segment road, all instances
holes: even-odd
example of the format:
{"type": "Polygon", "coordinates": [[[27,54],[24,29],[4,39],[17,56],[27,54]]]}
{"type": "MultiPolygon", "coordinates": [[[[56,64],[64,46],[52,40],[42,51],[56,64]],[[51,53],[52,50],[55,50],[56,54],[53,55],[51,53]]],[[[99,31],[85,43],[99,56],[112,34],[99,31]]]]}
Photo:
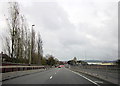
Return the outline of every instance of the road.
{"type": "MultiPolygon", "coordinates": [[[[19,77],[12,79],[4,81],[3,80],[3,84],[91,84],[93,86],[100,86],[100,84],[96,82],[100,82],[99,81],[98,79],[90,79],[90,76],[89,78],[81,74],[79,74],[70,70],[66,68],[52,68],[54,69],[47,70],[43,72],[40,72],[29,75],[24,75],[26,76],[19,77]]],[[[103,80],[102,83],[104,82],[103,80]]]]}

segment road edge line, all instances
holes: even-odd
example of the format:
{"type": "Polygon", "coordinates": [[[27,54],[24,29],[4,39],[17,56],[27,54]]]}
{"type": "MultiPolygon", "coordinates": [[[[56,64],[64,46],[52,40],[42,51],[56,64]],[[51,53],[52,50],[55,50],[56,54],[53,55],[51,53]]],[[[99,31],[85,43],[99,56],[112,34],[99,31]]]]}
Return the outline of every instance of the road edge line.
{"type": "Polygon", "coordinates": [[[81,74],[76,72],[69,69],[66,69],[74,73],[75,74],[79,75],[80,76],[94,84],[98,86],[101,86],[99,84],[86,77],[82,75],[81,74]]]}

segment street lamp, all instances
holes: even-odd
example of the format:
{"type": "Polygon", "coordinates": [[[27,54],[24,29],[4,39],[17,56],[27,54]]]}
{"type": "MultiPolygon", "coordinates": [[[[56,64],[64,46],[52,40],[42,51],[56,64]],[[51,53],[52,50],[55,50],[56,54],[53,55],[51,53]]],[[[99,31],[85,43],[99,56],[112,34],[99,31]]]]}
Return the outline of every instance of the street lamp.
{"type": "Polygon", "coordinates": [[[34,26],[36,25],[32,25],[32,27],[34,26]]]}
{"type": "MultiPolygon", "coordinates": [[[[30,42],[31,40],[30,49],[30,55],[29,62],[29,66],[31,64],[32,52],[31,53],[32,49],[32,35],[31,33],[30,42]]],[[[31,31],[32,33],[33,27],[34,26],[36,25],[32,25],[31,31]]]]}

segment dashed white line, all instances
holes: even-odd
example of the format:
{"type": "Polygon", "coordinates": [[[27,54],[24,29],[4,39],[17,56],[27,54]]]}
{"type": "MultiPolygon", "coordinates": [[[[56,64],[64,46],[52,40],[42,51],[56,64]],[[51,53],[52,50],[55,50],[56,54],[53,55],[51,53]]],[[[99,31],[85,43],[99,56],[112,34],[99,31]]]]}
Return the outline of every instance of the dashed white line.
{"type": "Polygon", "coordinates": [[[94,84],[98,85],[96,86],[101,86],[99,84],[86,77],[76,72],[69,70],[70,71],[84,78],[85,79],[86,79],[94,84]]]}
{"type": "Polygon", "coordinates": [[[50,76],[50,79],[52,79],[52,76],[50,76]]]}

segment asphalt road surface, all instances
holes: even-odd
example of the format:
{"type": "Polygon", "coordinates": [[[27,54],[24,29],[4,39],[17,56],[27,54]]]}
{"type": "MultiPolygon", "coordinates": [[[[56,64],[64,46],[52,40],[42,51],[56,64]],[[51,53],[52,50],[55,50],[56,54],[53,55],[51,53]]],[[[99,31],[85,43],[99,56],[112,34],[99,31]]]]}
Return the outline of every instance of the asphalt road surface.
{"type": "Polygon", "coordinates": [[[36,73],[30,75],[26,75],[21,77],[19,77],[12,79],[4,81],[3,80],[3,84],[91,84],[93,86],[101,86],[99,85],[104,83],[104,81],[98,81],[100,80],[93,78],[95,79],[88,77],[86,77],[86,76],[72,71],[66,68],[52,68],[54,69],[47,70],[42,72],[36,73]]]}

